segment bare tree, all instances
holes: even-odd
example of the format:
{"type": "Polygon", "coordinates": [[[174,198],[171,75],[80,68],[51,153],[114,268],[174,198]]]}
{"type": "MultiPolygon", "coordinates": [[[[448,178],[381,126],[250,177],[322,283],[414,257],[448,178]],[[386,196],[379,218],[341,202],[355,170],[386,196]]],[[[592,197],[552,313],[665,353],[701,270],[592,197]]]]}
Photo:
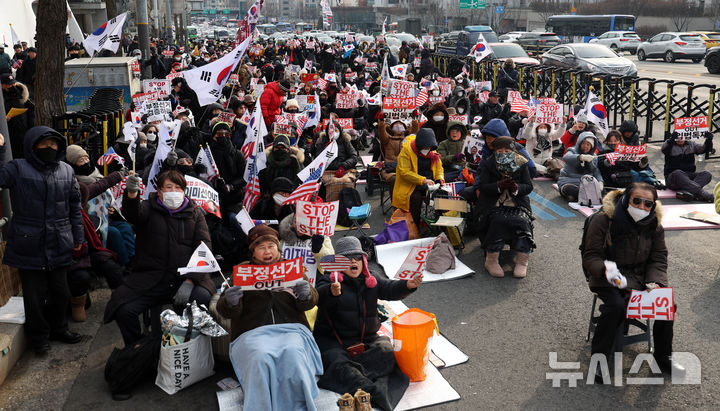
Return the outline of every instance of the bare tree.
{"type": "Polygon", "coordinates": [[[691,6],[689,0],[671,0],[670,5],[672,12],[670,17],[676,31],[685,31],[689,23],[689,20],[691,16],[691,6]]]}
{"type": "Polygon", "coordinates": [[[36,32],[38,54],[37,59],[37,65],[38,71],[35,76],[35,115],[36,125],[52,126],[52,116],[65,113],[65,101],[63,89],[64,79],[65,33],[67,21],[66,0],[38,0],[37,22],[44,22],[37,25],[36,32]]]}
{"type": "Polygon", "coordinates": [[[562,2],[555,0],[535,0],[529,3],[529,7],[538,14],[544,20],[553,15],[559,14],[563,14],[568,13],[571,7],[569,2],[562,2]]]}

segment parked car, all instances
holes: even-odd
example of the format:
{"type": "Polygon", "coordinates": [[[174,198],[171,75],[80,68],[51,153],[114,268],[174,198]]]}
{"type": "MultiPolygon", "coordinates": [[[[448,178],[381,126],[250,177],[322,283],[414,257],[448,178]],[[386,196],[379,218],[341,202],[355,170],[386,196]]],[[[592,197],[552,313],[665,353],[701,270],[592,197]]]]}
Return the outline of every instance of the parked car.
{"type": "Polygon", "coordinates": [[[639,61],[643,61],[647,58],[663,58],[665,62],[671,63],[678,59],[690,59],[694,63],[699,63],[704,57],[706,50],[705,44],[698,34],[683,32],[663,32],[640,44],[637,50],[637,57],[639,61]]]}
{"type": "Polygon", "coordinates": [[[641,43],[641,39],[634,31],[609,31],[604,33],[598,37],[589,41],[591,43],[601,44],[606,46],[615,51],[628,51],[632,54],[635,54],[639,44],[641,43]]]}
{"type": "Polygon", "coordinates": [[[512,32],[509,32],[502,35],[498,37],[498,41],[505,43],[517,43],[517,39],[524,34],[528,33],[527,32],[521,31],[516,31],[512,32]]]}
{"type": "Polygon", "coordinates": [[[706,48],[709,49],[713,47],[720,46],[720,32],[704,31],[694,31],[694,33],[700,35],[701,38],[705,43],[706,48]]]}
{"type": "Polygon", "coordinates": [[[527,46],[535,47],[540,46],[555,46],[561,44],[561,39],[554,33],[532,32],[522,34],[517,40],[517,43],[524,47],[527,46]]]}
{"type": "Polygon", "coordinates": [[[543,54],[541,60],[543,64],[570,69],[581,69],[596,74],[609,74],[621,76],[635,76],[637,73],[637,68],[634,63],[626,58],[620,56],[606,46],[598,44],[582,43],[570,43],[554,47],[543,54]]]}
{"type": "Polygon", "coordinates": [[[704,64],[710,74],[720,74],[720,46],[717,47],[714,47],[708,50],[705,56],[705,62],[704,64]]]}
{"type": "Polygon", "coordinates": [[[492,53],[488,58],[504,61],[510,57],[515,63],[524,64],[541,64],[537,59],[528,56],[528,54],[520,45],[513,43],[489,43],[488,45],[492,53]]]}

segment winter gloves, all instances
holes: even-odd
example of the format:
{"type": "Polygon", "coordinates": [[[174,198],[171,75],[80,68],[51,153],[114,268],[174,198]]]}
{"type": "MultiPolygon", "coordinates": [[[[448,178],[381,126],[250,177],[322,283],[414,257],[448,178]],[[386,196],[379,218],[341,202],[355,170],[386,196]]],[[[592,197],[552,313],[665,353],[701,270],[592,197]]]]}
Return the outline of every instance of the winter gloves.
{"type": "Polygon", "coordinates": [[[345,175],[346,169],[342,166],[338,168],[334,176],[337,178],[341,178],[345,175]]]}
{"type": "Polygon", "coordinates": [[[240,287],[234,286],[226,290],[224,295],[227,302],[229,306],[237,306],[240,300],[243,296],[243,291],[240,287]]]}
{"type": "Polygon", "coordinates": [[[311,289],[309,283],[305,280],[300,280],[296,285],[292,287],[293,292],[298,300],[302,301],[306,301],[310,299],[311,295],[311,289]]]}
{"type": "Polygon", "coordinates": [[[465,160],[465,155],[462,153],[458,153],[453,157],[453,161],[456,162],[460,162],[464,160],[465,160]]]}
{"type": "Polygon", "coordinates": [[[134,175],[129,175],[126,181],[126,191],[129,193],[135,193],[139,192],[140,188],[140,179],[137,175],[133,174],[134,175]]]}
{"type": "Polygon", "coordinates": [[[317,253],[321,250],[324,240],[324,236],[319,234],[316,234],[312,236],[311,241],[311,250],[313,253],[317,253]]]}
{"type": "Polygon", "coordinates": [[[518,185],[509,177],[505,177],[501,179],[497,182],[497,183],[499,191],[507,190],[514,193],[518,190],[518,185]]]}
{"type": "Polygon", "coordinates": [[[178,154],[174,151],[170,151],[167,155],[166,160],[167,165],[171,167],[174,167],[177,163],[178,158],[178,154]]]}
{"type": "Polygon", "coordinates": [[[594,158],[594,156],[589,154],[581,154],[578,156],[578,160],[581,162],[592,162],[594,158]]]}

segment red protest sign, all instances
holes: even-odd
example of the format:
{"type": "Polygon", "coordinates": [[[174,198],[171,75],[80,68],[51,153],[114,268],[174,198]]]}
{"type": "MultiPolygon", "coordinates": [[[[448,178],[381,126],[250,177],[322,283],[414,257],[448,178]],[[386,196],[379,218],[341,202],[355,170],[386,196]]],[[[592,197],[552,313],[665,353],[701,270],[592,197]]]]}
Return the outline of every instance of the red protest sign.
{"type": "Polygon", "coordinates": [[[669,288],[657,288],[650,291],[646,291],[632,290],[626,313],[628,319],[648,319],[657,320],[674,321],[675,308],[673,289],[669,288]]]}
{"type": "Polygon", "coordinates": [[[183,73],[182,72],[178,72],[172,71],[166,76],[166,80],[167,79],[171,80],[178,77],[183,77],[183,73]]]}
{"type": "Polygon", "coordinates": [[[290,287],[302,279],[303,271],[302,258],[295,258],[295,259],[283,261],[269,265],[240,265],[234,266],[233,274],[233,285],[241,287],[242,290],[268,290],[285,287],[290,287]]]}
{"type": "Polygon", "coordinates": [[[296,230],[299,235],[311,236],[317,234],[328,236],[334,235],[339,209],[339,201],[327,203],[320,202],[318,203],[312,203],[299,200],[296,204],[295,220],[296,230]]]}
{"type": "Polygon", "coordinates": [[[152,91],[154,92],[140,93],[136,94],[132,96],[133,104],[134,102],[135,107],[140,107],[144,101],[157,101],[160,97],[160,93],[157,91],[152,91]]]}
{"type": "Polygon", "coordinates": [[[620,144],[617,144],[615,151],[615,161],[624,161],[639,162],[641,157],[645,157],[647,154],[647,144],[644,144],[636,146],[620,144]]]}
{"type": "Polygon", "coordinates": [[[304,83],[308,83],[314,86],[317,86],[319,75],[320,74],[314,73],[308,73],[306,74],[302,74],[301,77],[301,81],[304,83]]]}
{"type": "MultiPolygon", "coordinates": [[[[340,124],[343,129],[346,130],[353,129],[354,127],[354,120],[351,118],[336,118],[335,121],[340,124]]],[[[321,131],[322,130],[324,130],[328,124],[329,120],[325,118],[320,124],[321,131]]]]}
{"type": "Polygon", "coordinates": [[[168,57],[172,57],[174,55],[174,51],[172,50],[163,50],[162,53],[162,55],[168,57]]]}
{"type": "Polygon", "coordinates": [[[358,97],[356,94],[337,93],[336,96],[336,109],[349,109],[358,107],[357,101],[358,97]]]}
{"type": "Polygon", "coordinates": [[[218,117],[219,121],[224,122],[232,126],[236,116],[235,114],[231,112],[226,112],[224,111],[219,113],[217,117],[218,117]]]}
{"type": "Polygon", "coordinates": [[[425,265],[427,256],[430,250],[431,246],[425,247],[413,247],[403,263],[394,277],[395,279],[404,280],[409,280],[423,274],[425,270],[425,265]]]}

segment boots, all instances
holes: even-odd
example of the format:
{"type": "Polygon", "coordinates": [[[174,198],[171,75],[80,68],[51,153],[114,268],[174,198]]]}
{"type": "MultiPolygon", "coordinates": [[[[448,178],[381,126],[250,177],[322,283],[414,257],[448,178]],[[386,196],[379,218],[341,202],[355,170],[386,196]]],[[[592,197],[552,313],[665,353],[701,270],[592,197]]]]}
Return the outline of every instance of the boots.
{"type": "Polygon", "coordinates": [[[527,270],[529,261],[529,254],[521,252],[518,252],[516,258],[516,264],[514,270],[513,276],[516,278],[525,278],[527,270]]]}
{"type": "Polygon", "coordinates": [[[71,297],[70,301],[72,313],[72,319],[76,322],[85,322],[87,318],[86,315],[85,308],[86,298],[86,294],[78,297],[71,297]]]}
{"type": "Polygon", "coordinates": [[[355,407],[355,411],[372,411],[371,400],[371,395],[359,388],[358,388],[354,396],[355,407]]]}
{"type": "Polygon", "coordinates": [[[354,398],[349,393],[345,393],[338,399],[337,404],[339,408],[339,411],[353,411],[355,410],[354,403],[354,398]]]}
{"type": "Polygon", "coordinates": [[[499,257],[500,251],[496,252],[486,252],[486,258],[484,266],[490,275],[494,277],[504,277],[504,271],[499,264],[499,257]]]}

